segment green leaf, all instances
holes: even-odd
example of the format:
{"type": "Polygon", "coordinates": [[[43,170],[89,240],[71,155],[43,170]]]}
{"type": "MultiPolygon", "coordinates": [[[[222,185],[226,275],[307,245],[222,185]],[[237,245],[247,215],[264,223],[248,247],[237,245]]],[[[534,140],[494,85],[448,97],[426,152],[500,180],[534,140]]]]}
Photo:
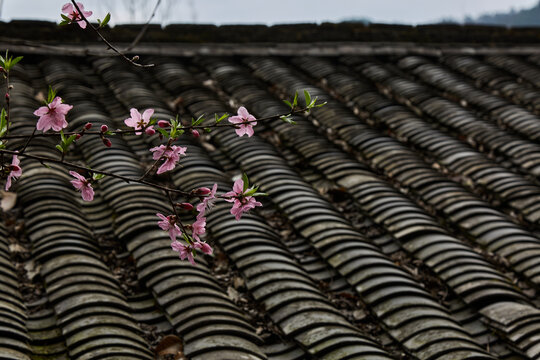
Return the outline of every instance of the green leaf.
{"type": "Polygon", "coordinates": [[[167,138],[169,137],[169,133],[165,130],[162,128],[157,128],[155,129],[165,137],[167,138]]]}
{"type": "Polygon", "coordinates": [[[323,103],[315,105],[315,107],[322,107],[326,105],[328,103],[326,102],[323,103]]]}
{"type": "Polygon", "coordinates": [[[257,194],[258,187],[253,187],[255,188],[247,189],[247,191],[244,190],[244,196],[253,196],[256,192],[257,194]]]}
{"type": "Polygon", "coordinates": [[[93,173],[92,175],[92,179],[97,181],[98,180],[99,180],[105,177],[107,175],[97,173],[93,173]]]}
{"type": "Polygon", "coordinates": [[[207,133],[209,133],[213,130],[209,128],[208,128],[204,128],[204,131],[207,133]]]}
{"type": "Polygon", "coordinates": [[[191,244],[193,241],[189,235],[184,232],[182,232],[182,236],[187,243],[191,244]]]}
{"type": "Polygon", "coordinates": [[[11,67],[12,67],[22,60],[23,58],[23,56],[19,56],[17,57],[11,61],[11,67]]]}
{"type": "Polygon", "coordinates": [[[305,104],[309,107],[311,103],[311,97],[308,91],[306,90],[304,90],[305,102],[305,104]]]}
{"type": "Polygon", "coordinates": [[[58,151],[62,153],[64,152],[64,150],[62,146],[61,145],[57,145],[55,146],[58,151]]]}
{"type": "Polygon", "coordinates": [[[67,16],[63,14],[61,14],[62,19],[67,22],[71,22],[71,19],[67,16]]]}
{"type": "Polygon", "coordinates": [[[256,192],[251,196],[256,196],[254,197],[261,196],[268,196],[268,194],[266,193],[260,192],[256,192]]]}
{"type": "Polygon", "coordinates": [[[222,114],[218,119],[218,115],[216,113],[215,115],[215,120],[216,124],[220,123],[222,121],[228,117],[229,117],[229,114],[227,113],[222,114]]]}
{"type": "Polygon", "coordinates": [[[244,187],[243,185],[243,192],[245,192],[249,187],[249,181],[248,177],[246,173],[243,173],[242,178],[244,187]]]}
{"type": "Polygon", "coordinates": [[[290,101],[286,100],[283,100],[283,102],[287,105],[292,109],[293,109],[293,106],[290,101]]]}
{"type": "Polygon", "coordinates": [[[293,119],[292,121],[291,115],[284,115],[280,117],[281,120],[292,125],[296,125],[296,123],[293,119]]]}
{"type": "Polygon", "coordinates": [[[200,116],[196,119],[194,119],[192,118],[191,124],[192,122],[192,126],[196,126],[201,124],[205,119],[204,114],[200,116]]]}
{"type": "Polygon", "coordinates": [[[298,102],[298,93],[296,90],[295,95],[293,101],[293,107],[292,107],[293,109],[297,106],[298,102]]]}
{"type": "Polygon", "coordinates": [[[112,14],[108,13],[107,14],[103,20],[104,21],[100,22],[99,26],[102,27],[106,26],[109,22],[111,17],[111,15],[112,14]]]}
{"type": "Polygon", "coordinates": [[[66,139],[64,134],[62,129],[61,131],[60,129],[60,132],[62,144],[65,144],[66,143],[66,139]]]}
{"type": "Polygon", "coordinates": [[[76,136],[76,134],[74,134],[70,136],[66,141],[66,148],[75,140],[76,136]]]}
{"type": "Polygon", "coordinates": [[[53,101],[56,96],[56,91],[49,85],[47,101],[47,104],[49,104],[53,101]]]}
{"type": "Polygon", "coordinates": [[[6,120],[7,113],[5,109],[3,107],[0,114],[0,130],[3,130],[7,128],[7,118],[6,120]]]}

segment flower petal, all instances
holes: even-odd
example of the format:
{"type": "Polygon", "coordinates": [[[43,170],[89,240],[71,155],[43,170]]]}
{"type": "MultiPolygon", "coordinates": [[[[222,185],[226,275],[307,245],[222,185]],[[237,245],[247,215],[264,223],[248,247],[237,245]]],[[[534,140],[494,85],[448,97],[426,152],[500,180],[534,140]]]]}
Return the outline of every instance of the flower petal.
{"type": "Polygon", "coordinates": [[[73,12],[73,5],[71,3],[67,3],[62,6],[62,12],[65,13],[69,14],[73,12]]]}
{"type": "Polygon", "coordinates": [[[143,119],[145,124],[148,124],[152,115],[154,114],[154,109],[146,109],[142,115],[142,119],[143,119]]]}
{"type": "Polygon", "coordinates": [[[136,123],[140,122],[141,118],[141,115],[137,109],[133,108],[131,108],[130,111],[131,118],[133,119],[135,123],[136,123]]]}
{"type": "Polygon", "coordinates": [[[250,115],[246,108],[242,106],[238,110],[238,114],[243,120],[247,119],[250,115]]]}
{"type": "Polygon", "coordinates": [[[237,179],[234,184],[233,187],[233,191],[238,195],[242,194],[243,192],[244,183],[242,179],[237,179]]]}

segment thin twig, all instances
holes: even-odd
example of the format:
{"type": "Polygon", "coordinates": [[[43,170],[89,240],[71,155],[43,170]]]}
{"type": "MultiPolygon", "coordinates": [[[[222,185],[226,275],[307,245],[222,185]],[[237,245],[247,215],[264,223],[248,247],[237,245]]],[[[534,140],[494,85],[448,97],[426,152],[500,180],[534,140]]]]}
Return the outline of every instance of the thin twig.
{"type": "Polygon", "coordinates": [[[85,21],[96,33],[105,44],[112,50],[120,56],[130,63],[135,66],[144,68],[156,66],[153,64],[140,64],[129,58],[121,51],[118,49],[104,37],[101,33],[98,28],[97,28],[92,24],[88,21],[75,1],[76,0],[70,0],[78,12],[81,19],[85,21]]]}
{"type": "MultiPolygon", "coordinates": [[[[183,126],[182,129],[186,131],[198,129],[232,127],[237,128],[243,124],[248,124],[253,122],[268,121],[278,119],[284,116],[290,116],[302,113],[308,110],[307,107],[284,114],[280,114],[252,120],[248,120],[241,123],[233,124],[224,123],[207,125],[189,126],[183,126]]],[[[31,134],[5,135],[0,138],[0,140],[7,139],[27,138],[28,136],[41,137],[61,137],[60,133],[56,132],[51,133],[31,134]]],[[[111,130],[112,134],[107,134],[107,136],[124,135],[132,135],[138,132],[144,132],[142,129],[134,130],[111,130]]],[[[83,135],[101,135],[102,131],[85,131],[83,135]]],[[[65,132],[64,135],[68,137],[72,135],[81,134],[81,131],[75,131],[73,132],[65,132]]],[[[166,126],[165,130],[171,129],[166,126]]]]}
{"type": "Polygon", "coordinates": [[[6,133],[10,132],[9,131],[10,121],[10,90],[9,75],[9,71],[6,70],[6,108],[7,106],[6,115],[6,133]]]}
{"type": "Polygon", "coordinates": [[[153,172],[159,163],[161,161],[165,159],[166,159],[165,153],[169,148],[174,139],[170,138],[167,143],[166,149],[164,152],[153,164],[139,179],[139,180],[143,180],[152,172],[153,172]]]}
{"type": "Polygon", "coordinates": [[[21,154],[24,153],[24,152],[31,141],[34,137],[37,129],[37,126],[33,131],[31,135],[28,138],[24,146],[19,153],[21,154]]]}
{"type": "Polygon", "coordinates": [[[137,36],[130,45],[123,50],[125,52],[132,50],[140,41],[146,32],[148,28],[151,21],[155,15],[158,8],[161,2],[161,0],[157,0],[156,4],[151,15],[146,23],[137,36]]]}
{"type": "Polygon", "coordinates": [[[128,177],[116,174],[108,171],[90,168],[73,163],[57,159],[25,153],[21,154],[18,152],[4,149],[0,149],[0,154],[5,154],[16,155],[27,158],[37,160],[43,164],[46,163],[52,163],[61,164],[75,169],[82,170],[92,173],[100,174],[111,177],[120,179],[128,183],[139,183],[153,187],[164,191],[178,194],[187,198],[197,197],[199,196],[192,193],[171,188],[135,178],[128,177]]]}
{"type": "Polygon", "coordinates": [[[176,204],[173,200],[171,193],[172,192],[167,191],[167,195],[170,203],[173,209],[173,211],[176,221],[180,226],[182,230],[183,233],[187,235],[187,233],[184,225],[180,219],[178,215],[178,213],[176,209],[176,204]]]}

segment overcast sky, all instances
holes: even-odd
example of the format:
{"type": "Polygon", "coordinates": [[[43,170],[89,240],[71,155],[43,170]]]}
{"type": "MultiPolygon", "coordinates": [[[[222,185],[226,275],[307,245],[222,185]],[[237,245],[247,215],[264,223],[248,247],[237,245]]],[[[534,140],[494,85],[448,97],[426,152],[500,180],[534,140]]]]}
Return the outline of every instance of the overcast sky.
{"type": "MultiPolygon", "coordinates": [[[[155,22],[169,23],[186,22],[227,24],[234,23],[257,23],[262,24],[337,21],[353,17],[364,17],[376,22],[414,24],[428,23],[450,17],[461,20],[467,15],[474,17],[487,12],[509,11],[512,7],[517,10],[534,6],[539,0],[374,0],[166,0],[162,0],[155,22]]],[[[156,0],[83,0],[86,9],[94,11],[94,18],[102,18],[108,10],[112,13],[113,23],[142,22],[149,16],[156,0]]],[[[6,21],[13,19],[38,19],[59,21],[61,7],[67,0],[0,0],[3,4],[1,10],[1,20],[6,21]]]]}

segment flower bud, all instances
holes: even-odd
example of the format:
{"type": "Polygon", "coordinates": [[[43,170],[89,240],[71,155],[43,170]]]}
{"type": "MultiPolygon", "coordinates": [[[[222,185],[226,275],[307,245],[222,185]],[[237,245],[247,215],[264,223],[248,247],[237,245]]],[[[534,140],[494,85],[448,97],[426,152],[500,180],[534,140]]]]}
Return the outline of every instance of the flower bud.
{"type": "Polygon", "coordinates": [[[5,96],[6,101],[9,101],[10,100],[10,96],[9,93],[6,93],[5,96]]]}
{"type": "Polygon", "coordinates": [[[87,123],[84,125],[84,129],[89,130],[92,128],[92,123],[87,123]]]}
{"type": "Polygon", "coordinates": [[[158,126],[162,128],[164,128],[170,126],[169,122],[168,122],[164,120],[159,120],[158,122],[158,126]]]}
{"type": "Polygon", "coordinates": [[[133,56],[132,61],[136,62],[137,61],[139,60],[139,56],[138,55],[134,55],[136,56],[133,56]]]}
{"type": "Polygon", "coordinates": [[[82,136],[81,134],[77,134],[75,140],[79,140],[82,136]]]}
{"type": "Polygon", "coordinates": [[[146,129],[145,132],[146,134],[150,136],[154,134],[155,134],[155,129],[154,131],[153,127],[150,127],[146,129]]]}
{"type": "Polygon", "coordinates": [[[182,209],[187,210],[188,210],[188,211],[193,209],[193,205],[189,203],[181,203],[176,205],[182,209]]]}
{"type": "Polygon", "coordinates": [[[196,138],[200,137],[200,133],[195,129],[192,130],[192,135],[196,138]]]}
{"type": "Polygon", "coordinates": [[[0,73],[5,73],[6,72],[4,68],[2,67],[0,67],[0,73]]]}
{"type": "Polygon", "coordinates": [[[104,145],[107,147],[111,147],[112,145],[111,141],[108,139],[104,138],[103,141],[104,145]]]}
{"type": "Polygon", "coordinates": [[[106,125],[102,125],[101,128],[101,132],[107,132],[108,130],[108,126],[106,125]]]}
{"type": "Polygon", "coordinates": [[[210,193],[212,191],[208,188],[205,187],[201,188],[200,188],[195,191],[198,195],[206,195],[210,193]]]}

